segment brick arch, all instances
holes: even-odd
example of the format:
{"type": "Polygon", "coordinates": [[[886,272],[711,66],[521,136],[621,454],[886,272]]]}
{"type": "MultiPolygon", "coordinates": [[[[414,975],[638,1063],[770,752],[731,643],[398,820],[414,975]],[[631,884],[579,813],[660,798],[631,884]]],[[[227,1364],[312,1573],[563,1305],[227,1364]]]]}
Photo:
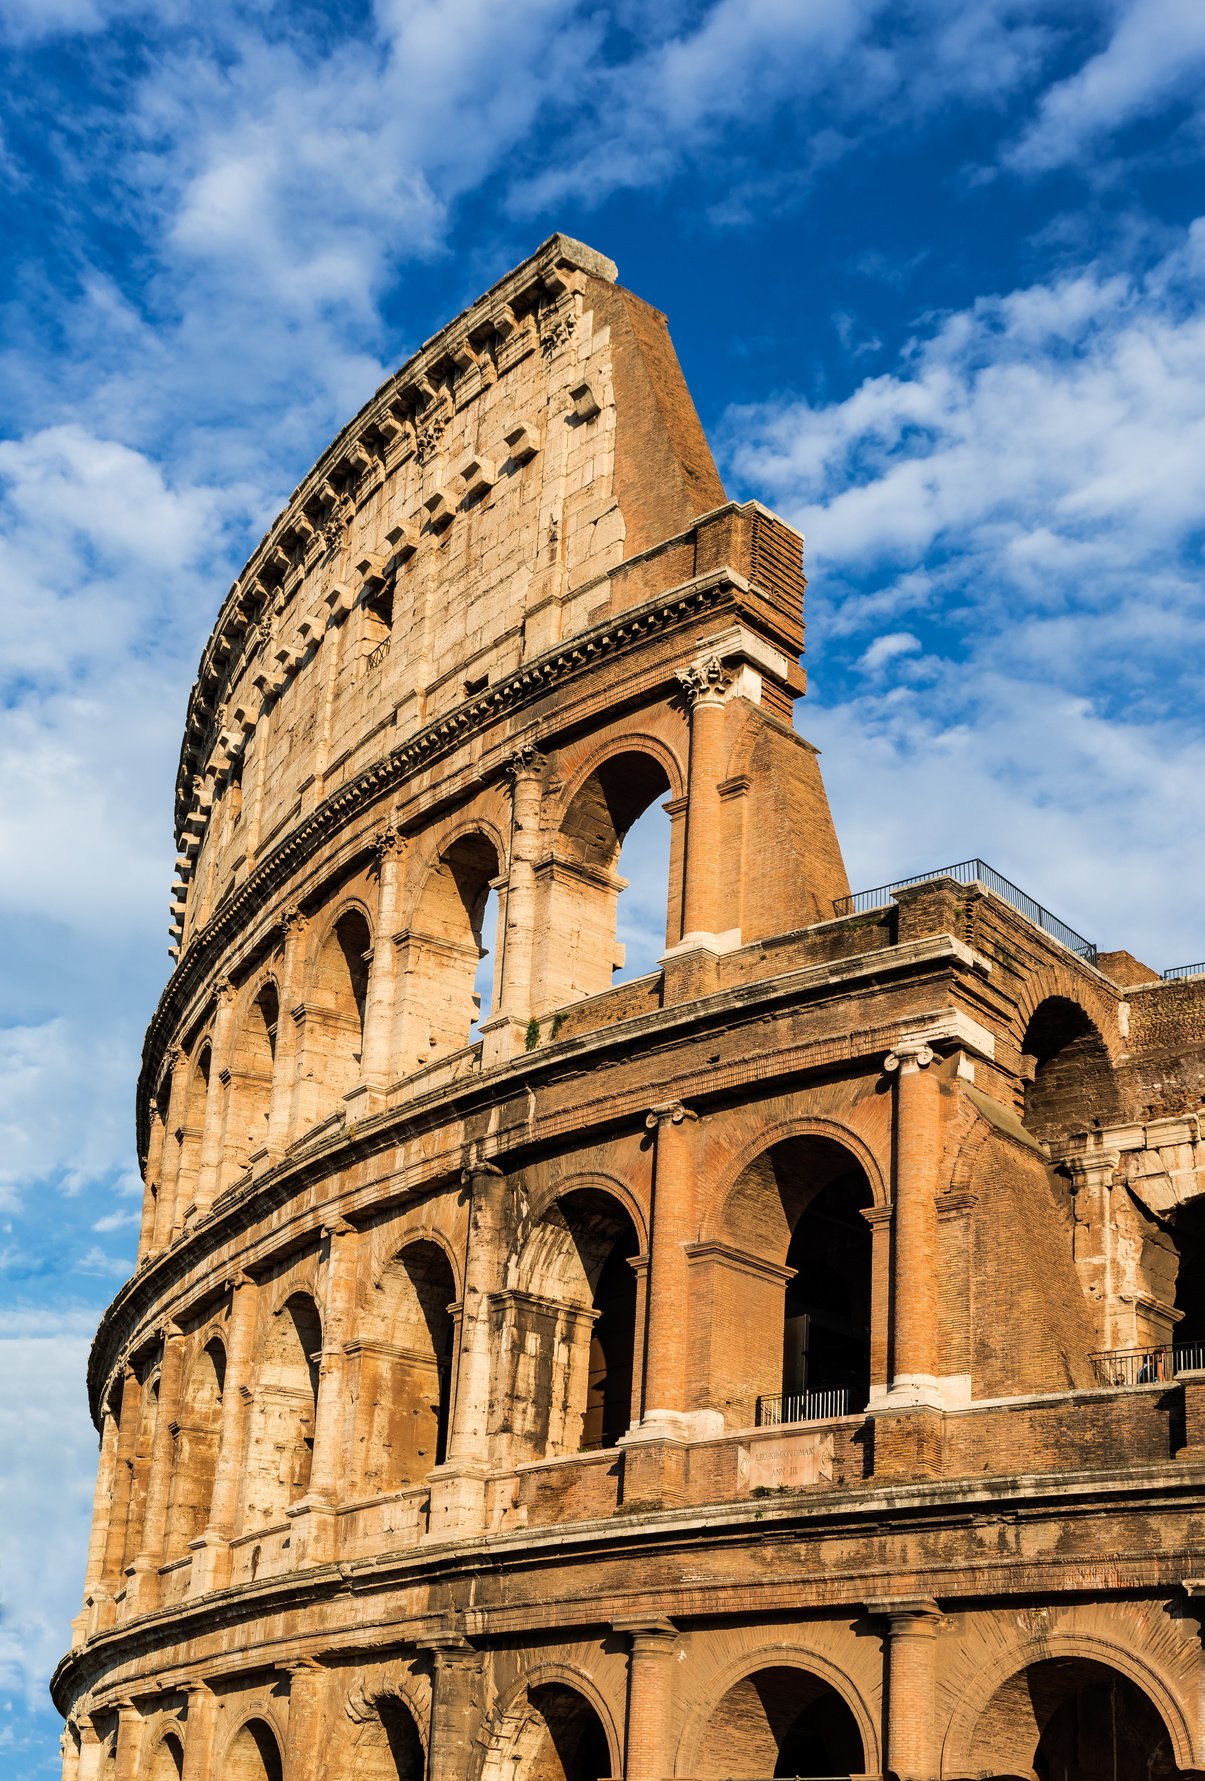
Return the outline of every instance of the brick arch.
{"type": "Polygon", "coordinates": [[[1025,976],[1015,1001],[1015,1015],[1007,1024],[1019,1051],[1023,1046],[1024,1036],[1034,1014],[1042,1003],[1055,998],[1063,999],[1077,1005],[1097,1030],[1111,1061],[1115,1062],[1123,1051],[1123,1043],[1117,1024],[1117,1008],[1120,997],[1111,997],[1096,988],[1086,976],[1066,964],[1050,962],[1025,976]]]}
{"type": "Polygon", "coordinates": [[[817,1651],[780,1643],[759,1646],[743,1652],[711,1676],[700,1700],[689,1717],[680,1737],[674,1766],[677,1774],[694,1775],[701,1745],[709,1725],[728,1693],[738,1684],[762,1670],[773,1668],[794,1668],[825,1682],[839,1695],[852,1714],[862,1741],[867,1772],[875,1772],[880,1765],[879,1744],[874,1715],[854,1680],[839,1665],[817,1651]]]}
{"type": "Polygon", "coordinates": [[[649,1238],[645,1208],[626,1183],[619,1177],[604,1171],[584,1171],[535,1187],[530,1196],[528,1217],[525,1222],[531,1230],[545,1217],[557,1201],[582,1190],[594,1190],[616,1200],[627,1213],[632,1222],[642,1249],[647,1249],[649,1238]]]}
{"type": "Polygon", "coordinates": [[[726,1228],[729,1205],[744,1173],[761,1155],[778,1143],[796,1137],[814,1136],[828,1139],[849,1152],[865,1173],[875,1207],[891,1205],[888,1181],[879,1160],[866,1140],[850,1126],[824,1115],[787,1115],[762,1127],[754,1137],[747,1141],[729,1162],[712,1197],[712,1205],[720,1209],[713,1221],[715,1229],[704,1234],[717,1236],[726,1228]]]}
{"type": "Polygon", "coordinates": [[[686,796],[687,770],[677,751],[662,737],[647,729],[626,730],[610,725],[606,730],[560,752],[557,763],[563,786],[552,802],[555,825],[559,828],[572,804],[589,778],[609,760],[625,753],[645,754],[656,760],[662,768],[669,783],[669,794],[672,800],[686,796]]]}
{"type": "Polygon", "coordinates": [[[522,1781],[521,1771],[513,1770],[510,1765],[518,1756],[517,1746],[530,1710],[528,1695],[531,1690],[551,1685],[560,1685],[581,1696],[598,1717],[608,1744],[613,1775],[622,1773],[623,1753],[614,1715],[608,1700],[584,1666],[563,1659],[546,1661],[524,1671],[496,1708],[488,1723],[485,1739],[485,1752],[480,1771],[480,1781],[512,1781],[512,1775],[522,1781]]]}
{"type": "Polygon", "coordinates": [[[1000,1689],[1029,1667],[1056,1658],[1079,1658],[1100,1663],[1126,1677],[1146,1696],[1159,1715],[1169,1735],[1177,1768],[1193,1767],[1196,1757],[1190,1724],[1171,1684],[1131,1648],[1105,1637],[1084,1633],[1058,1633],[1015,1644],[979,1670],[954,1708],[942,1746],[940,1777],[960,1778],[967,1773],[978,1725],[1000,1689]]]}

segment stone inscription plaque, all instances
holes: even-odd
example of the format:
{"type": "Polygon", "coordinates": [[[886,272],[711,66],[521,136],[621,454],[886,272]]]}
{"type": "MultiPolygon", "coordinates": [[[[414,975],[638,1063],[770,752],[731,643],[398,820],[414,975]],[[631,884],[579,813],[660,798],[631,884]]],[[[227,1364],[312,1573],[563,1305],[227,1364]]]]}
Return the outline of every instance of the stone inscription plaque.
{"type": "Polygon", "coordinates": [[[738,1450],[738,1477],[742,1488],[751,1491],[758,1488],[781,1489],[802,1488],[833,1481],[834,1437],[828,1434],[786,1436],[738,1450]]]}

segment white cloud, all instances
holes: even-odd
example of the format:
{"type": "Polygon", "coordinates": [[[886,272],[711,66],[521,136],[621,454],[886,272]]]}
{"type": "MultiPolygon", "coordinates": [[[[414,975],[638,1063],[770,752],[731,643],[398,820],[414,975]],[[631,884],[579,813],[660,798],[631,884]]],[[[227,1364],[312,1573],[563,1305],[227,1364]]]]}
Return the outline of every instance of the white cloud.
{"type": "Polygon", "coordinates": [[[1043,93],[1035,119],[1005,160],[1019,172],[1040,172],[1087,158],[1100,143],[1127,125],[1183,99],[1198,105],[1205,71],[1205,10],[1198,0],[1132,0],[1116,7],[1116,25],[1106,46],[1070,76],[1043,93]]]}
{"type": "Polygon", "coordinates": [[[858,665],[866,673],[877,673],[902,656],[923,649],[920,640],[911,632],[892,632],[878,635],[861,655],[858,665]]]}

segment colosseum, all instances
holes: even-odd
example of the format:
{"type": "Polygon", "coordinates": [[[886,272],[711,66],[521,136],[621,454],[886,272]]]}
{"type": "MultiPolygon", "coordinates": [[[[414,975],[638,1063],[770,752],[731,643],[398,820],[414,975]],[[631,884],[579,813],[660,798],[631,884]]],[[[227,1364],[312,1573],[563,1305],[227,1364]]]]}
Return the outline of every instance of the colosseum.
{"type": "Polygon", "coordinates": [[[727,501],[660,313],[622,288],[602,255],[557,235],[443,330],[379,390],[303,481],[223,602],[190,699],[178,781],[172,973],[147,1034],[137,1107],[145,1196],[137,1270],[102,1319],[88,1378],[101,1449],[83,1606],[52,1690],[64,1718],[64,1781],[700,1781],[769,1776],[1134,1781],[1205,1774],[1205,966],[1164,973],[1093,946],[977,859],[851,895],[813,747],[792,726],[804,682],[802,539],[756,501],[727,501]],[[625,836],[653,805],[668,814],[664,937],[653,970],[626,976],[617,935],[625,836]]]}

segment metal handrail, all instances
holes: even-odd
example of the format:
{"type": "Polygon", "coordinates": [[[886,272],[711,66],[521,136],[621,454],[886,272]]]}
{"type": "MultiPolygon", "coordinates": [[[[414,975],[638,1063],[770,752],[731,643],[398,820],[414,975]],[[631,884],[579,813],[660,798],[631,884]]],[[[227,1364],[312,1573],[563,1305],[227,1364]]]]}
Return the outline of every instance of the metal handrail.
{"type": "Polygon", "coordinates": [[[1120,1387],[1159,1383],[1172,1380],[1179,1372],[1205,1370],[1205,1341],[1187,1344],[1163,1345],[1095,1353],[1089,1356],[1099,1386],[1120,1387]]]}
{"type": "Polygon", "coordinates": [[[1205,961],[1193,964],[1179,966],[1166,969],[1161,974],[1162,981],[1176,981],[1200,975],[1205,975],[1205,961]]]}
{"type": "Polygon", "coordinates": [[[756,1401],[755,1420],[756,1426],[768,1427],[831,1419],[851,1414],[852,1388],[843,1386],[799,1394],[759,1395],[756,1401]]]}
{"type": "Polygon", "coordinates": [[[898,891],[949,877],[962,885],[979,883],[1015,908],[1046,933],[1090,964],[1097,964],[1098,948],[980,859],[971,859],[954,865],[924,872],[834,900],[834,911],[837,916],[866,912],[886,906],[898,891]]]}

